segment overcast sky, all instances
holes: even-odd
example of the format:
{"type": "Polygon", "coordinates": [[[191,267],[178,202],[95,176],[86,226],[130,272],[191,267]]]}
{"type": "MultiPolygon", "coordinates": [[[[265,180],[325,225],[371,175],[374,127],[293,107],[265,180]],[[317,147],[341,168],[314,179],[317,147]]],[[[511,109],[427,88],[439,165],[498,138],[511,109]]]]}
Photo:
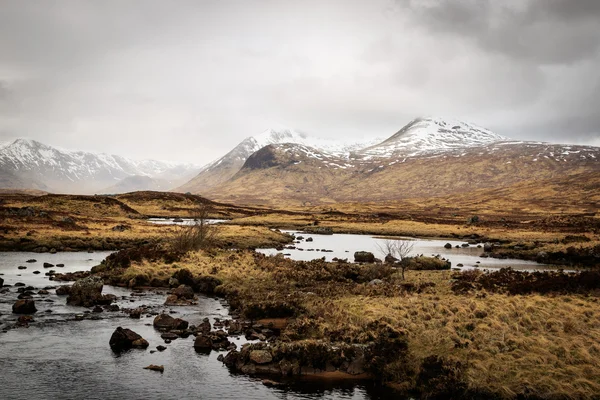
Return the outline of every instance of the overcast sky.
{"type": "Polygon", "coordinates": [[[269,128],[291,127],[318,137],[344,139],[392,135],[414,117],[429,115],[465,119],[513,138],[600,145],[600,0],[443,0],[295,1],[75,0],[0,0],[0,142],[23,136],[66,148],[108,152],[132,157],[188,161],[203,164],[227,152],[241,140],[269,128]]]}

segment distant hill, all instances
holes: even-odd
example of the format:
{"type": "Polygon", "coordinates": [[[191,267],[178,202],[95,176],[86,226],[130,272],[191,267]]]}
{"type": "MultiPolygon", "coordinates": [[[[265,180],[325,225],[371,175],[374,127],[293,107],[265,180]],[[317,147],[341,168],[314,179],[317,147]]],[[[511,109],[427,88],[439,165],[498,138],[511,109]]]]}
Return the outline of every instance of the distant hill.
{"type": "Polygon", "coordinates": [[[180,185],[198,173],[199,167],[191,164],[182,164],[152,160],[135,161],[121,156],[59,149],[33,140],[18,139],[10,143],[0,146],[0,188],[15,189],[36,189],[52,192],[83,194],[95,193],[110,188],[116,190],[120,187],[127,189],[136,183],[138,189],[157,189],[157,181],[163,182],[160,190],[167,190],[180,185]],[[135,176],[149,179],[136,179],[121,182],[135,176]],[[142,183],[147,183],[150,187],[144,187],[142,183]]]}

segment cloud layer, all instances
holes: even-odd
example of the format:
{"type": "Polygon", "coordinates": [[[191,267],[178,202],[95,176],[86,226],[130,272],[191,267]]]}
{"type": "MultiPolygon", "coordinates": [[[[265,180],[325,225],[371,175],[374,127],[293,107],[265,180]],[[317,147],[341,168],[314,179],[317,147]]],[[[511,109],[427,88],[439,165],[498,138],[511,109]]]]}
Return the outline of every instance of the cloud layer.
{"type": "Polygon", "coordinates": [[[139,158],[159,158],[204,163],[218,157],[242,139],[271,127],[293,127],[321,137],[341,138],[391,135],[414,117],[425,115],[449,116],[468,120],[513,138],[600,144],[600,2],[593,0],[476,0],[274,1],[115,1],[35,1],[5,0],[0,5],[0,142],[21,135],[64,147],[116,153],[139,158]]]}

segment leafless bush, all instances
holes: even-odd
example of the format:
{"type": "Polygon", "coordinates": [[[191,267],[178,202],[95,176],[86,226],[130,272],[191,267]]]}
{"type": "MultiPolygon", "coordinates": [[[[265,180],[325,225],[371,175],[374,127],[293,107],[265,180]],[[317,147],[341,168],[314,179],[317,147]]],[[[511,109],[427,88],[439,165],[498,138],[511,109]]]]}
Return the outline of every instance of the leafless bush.
{"type": "Polygon", "coordinates": [[[179,226],[177,231],[173,238],[172,243],[174,250],[185,252],[209,248],[215,241],[217,231],[215,225],[210,223],[209,218],[210,208],[206,205],[200,205],[192,214],[193,220],[190,224],[179,226]]]}
{"type": "Polygon", "coordinates": [[[405,279],[405,271],[410,264],[405,260],[413,249],[414,243],[409,240],[386,240],[382,243],[377,243],[378,248],[385,258],[385,263],[394,263],[401,269],[402,275],[402,279],[405,279]]]}

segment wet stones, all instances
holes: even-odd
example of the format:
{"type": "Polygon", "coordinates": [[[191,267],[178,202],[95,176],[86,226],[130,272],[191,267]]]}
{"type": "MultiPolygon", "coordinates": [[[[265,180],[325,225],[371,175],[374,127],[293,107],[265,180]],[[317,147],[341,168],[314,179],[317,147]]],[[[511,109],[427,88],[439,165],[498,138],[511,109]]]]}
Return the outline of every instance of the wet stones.
{"type": "Polygon", "coordinates": [[[273,358],[270,352],[266,350],[252,350],[249,356],[250,360],[256,364],[266,364],[272,362],[273,358]]]}
{"type": "Polygon", "coordinates": [[[185,285],[181,285],[171,291],[165,302],[165,305],[173,306],[180,305],[189,305],[194,304],[194,300],[196,300],[193,289],[189,286],[185,285]]]}
{"type": "Polygon", "coordinates": [[[189,323],[182,319],[178,318],[174,318],[167,314],[161,314],[156,316],[153,322],[153,325],[155,328],[167,330],[184,330],[188,328],[189,323]]]}
{"type": "Polygon", "coordinates": [[[34,300],[30,299],[20,299],[22,300],[18,300],[13,304],[12,308],[12,312],[16,314],[31,314],[36,312],[37,311],[34,300]]]}
{"type": "Polygon", "coordinates": [[[102,296],[103,281],[100,278],[91,276],[77,281],[71,286],[70,294],[67,298],[67,304],[78,306],[90,307],[100,303],[105,304],[110,304],[112,301],[114,296],[102,296]]]}
{"type": "Polygon", "coordinates": [[[143,338],[138,334],[131,330],[126,328],[118,327],[112,335],[109,341],[109,345],[113,351],[118,352],[129,349],[134,348],[146,349],[150,344],[143,338]]]}
{"type": "Polygon", "coordinates": [[[69,285],[62,285],[64,286],[59,286],[56,290],[56,294],[59,295],[69,295],[71,292],[71,286],[69,285]]]}

